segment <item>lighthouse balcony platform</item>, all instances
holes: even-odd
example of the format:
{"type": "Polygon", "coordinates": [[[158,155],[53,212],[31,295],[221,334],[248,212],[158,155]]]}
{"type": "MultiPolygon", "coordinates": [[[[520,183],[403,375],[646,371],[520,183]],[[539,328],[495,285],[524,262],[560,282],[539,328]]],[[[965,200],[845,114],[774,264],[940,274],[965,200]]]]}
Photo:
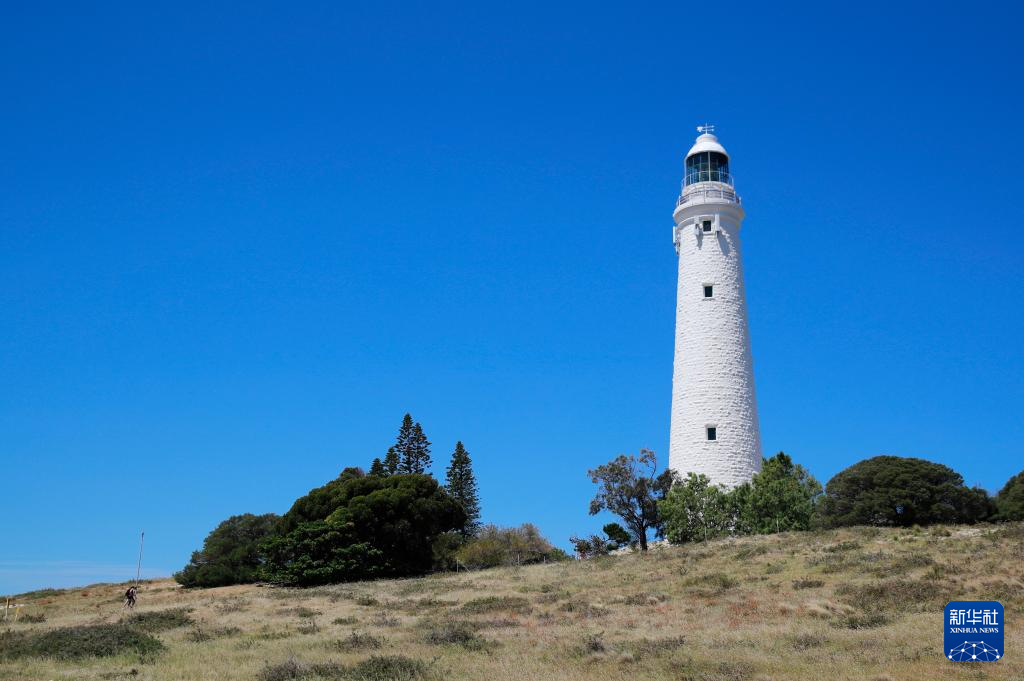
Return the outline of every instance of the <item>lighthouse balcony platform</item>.
{"type": "Polygon", "coordinates": [[[731,185],[718,182],[700,182],[702,183],[688,185],[684,188],[682,194],[678,197],[676,207],[678,208],[690,204],[721,202],[740,204],[742,200],[731,185]]]}

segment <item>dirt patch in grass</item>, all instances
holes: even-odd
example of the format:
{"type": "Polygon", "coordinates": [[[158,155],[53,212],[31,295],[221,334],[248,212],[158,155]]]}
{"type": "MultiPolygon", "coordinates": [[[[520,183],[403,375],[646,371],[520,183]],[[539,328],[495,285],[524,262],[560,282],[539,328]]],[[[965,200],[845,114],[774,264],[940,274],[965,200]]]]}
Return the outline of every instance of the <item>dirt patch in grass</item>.
{"type": "Polygon", "coordinates": [[[143,655],[158,653],[165,648],[160,641],[146,633],[124,625],[102,624],[70,627],[41,632],[7,632],[0,635],[0,659],[11,659],[29,657],[45,657],[63,660],[75,660],[90,657],[103,657],[131,653],[143,655]]]}

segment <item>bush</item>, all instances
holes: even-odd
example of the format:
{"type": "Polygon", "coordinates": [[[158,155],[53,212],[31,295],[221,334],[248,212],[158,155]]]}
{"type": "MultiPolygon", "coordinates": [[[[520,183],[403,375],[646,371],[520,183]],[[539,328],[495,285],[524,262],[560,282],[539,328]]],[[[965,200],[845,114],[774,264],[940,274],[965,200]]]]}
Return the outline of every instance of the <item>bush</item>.
{"type": "Polygon", "coordinates": [[[360,633],[353,630],[349,636],[336,642],[336,647],[343,652],[350,652],[368,649],[378,649],[382,647],[384,642],[382,638],[373,635],[368,633],[360,633]]]}
{"type": "Polygon", "coordinates": [[[826,527],[858,525],[893,526],[905,527],[935,523],[974,523],[985,519],[992,513],[992,502],[983,490],[966,488],[961,475],[946,466],[921,459],[890,456],[879,456],[859,462],[834,476],[826,486],[825,495],[818,507],[817,522],[826,527]]]}
{"type": "Polygon", "coordinates": [[[883,613],[901,611],[927,611],[933,608],[941,608],[944,602],[941,598],[945,592],[940,585],[930,580],[909,580],[897,578],[889,580],[859,584],[842,585],[835,590],[840,599],[866,613],[883,613]]]}
{"type": "Polygon", "coordinates": [[[245,514],[231,517],[221,523],[206,537],[201,550],[193,553],[190,562],[173,577],[185,587],[213,587],[257,581],[261,564],[259,545],[273,530],[280,518],[274,514],[257,515],[245,514]]]}
{"type": "Polygon", "coordinates": [[[286,533],[267,540],[263,545],[266,558],[264,573],[270,581],[303,586],[381,577],[411,576],[429,572],[433,563],[433,544],[440,534],[463,527],[466,515],[460,504],[448,496],[433,478],[427,475],[364,476],[357,471],[346,471],[341,477],[299,499],[282,519],[278,528],[286,533]]]}
{"type": "Polygon", "coordinates": [[[792,582],[794,590],[808,589],[821,587],[825,584],[823,580],[815,579],[797,579],[792,582]]]}
{"type": "Polygon", "coordinates": [[[707,475],[690,473],[680,482],[673,486],[667,497],[658,503],[664,523],[665,535],[671,543],[704,541],[728,534],[736,524],[738,510],[735,505],[735,497],[723,487],[712,485],[707,475]]]}
{"type": "Polygon", "coordinates": [[[496,612],[511,612],[519,614],[529,614],[531,607],[529,602],[526,598],[513,596],[490,596],[470,600],[461,607],[461,611],[472,614],[482,614],[496,612]]]}
{"type": "Polygon", "coordinates": [[[570,537],[570,541],[574,548],[575,553],[582,559],[586,559],[608,555],[613,548],[609,541],[605,538],[595,534],[588,537],[582,537],[574,536],[570,537]]]}
{"type": "Polygon", "coordinates": [[[421,661],[400,655],[395,656],[373,656],[349,668],[345,677],[351,681],[418,681],[428,677],[429,667],[421,661]]]}
{"type": "Polygon", "coordinates": [[[761,471],[753,476],[752,480],[732,491],[736,505],[739,509],[738,528],[741,532],[759,534],[809,529],[817,501],[822,493],[822,486],[802,466],[793,463],[792,459],[782,451],[774,456],[763,460],[761,471]]]}
{"type": "Polygon", "coordinates": [[[47,657],[62,660],[76,660],[88,657],[104,657],[132,653],[143,655],[160,652],[165,648],[160,641],[146,633],[125,625],[100,624],[63,628],[40,632],[10,632],[0,633],[0,659],[12,659],[24,657],[47,657]]]}
{"type": "Polygon", "coordinates": [[[436,645],[457,645],[470,650],[481,650],[487,646],[487,641],[476,634],[477,626],[473,623],[461,621],[446,621],[429,627],[425,637],[425,642],[436,645]]]}
{"type": "Polygon", "coordinates": [[[556,548],[542,536],[538,528],[531,524],[524,524],[518,527],[500,528],[494,525],[485,525],[479,531],[476,537],[468,541],[456,551],[456,556],[463,565],[472,569],[476,569],[515,565],[522,565],[567,559],[565,552],[556,548]]]}
{"type": "Polygon", "coordinates": [[[1003,521],[1024,520],[1024,470],[1009,479],[996,497],[995,502],[997,510],[996,520],[1003,521]]]}
{"type": "Polygon", "coordinates": [[[186,608],[178,608],[158,611],[140,612],[131,614],[124,623],[137,629],[150,633],[168,630],[193,624],[193,620],[189,615],[190,610],[186,608]]]}

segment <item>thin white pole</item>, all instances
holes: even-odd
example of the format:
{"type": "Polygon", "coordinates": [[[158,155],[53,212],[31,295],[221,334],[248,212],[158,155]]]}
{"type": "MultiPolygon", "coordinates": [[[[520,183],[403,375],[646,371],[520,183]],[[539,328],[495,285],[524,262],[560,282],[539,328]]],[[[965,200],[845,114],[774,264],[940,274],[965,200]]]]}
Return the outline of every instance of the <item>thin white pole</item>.
{"type": "Polygon", "coordinates": [[[141,563],[143,554],[144,538],[144,531],[142,531],[140,538],[140,550],[137,568],[136,584],[138,584],[140,580],[141,567],[141,563]]]}

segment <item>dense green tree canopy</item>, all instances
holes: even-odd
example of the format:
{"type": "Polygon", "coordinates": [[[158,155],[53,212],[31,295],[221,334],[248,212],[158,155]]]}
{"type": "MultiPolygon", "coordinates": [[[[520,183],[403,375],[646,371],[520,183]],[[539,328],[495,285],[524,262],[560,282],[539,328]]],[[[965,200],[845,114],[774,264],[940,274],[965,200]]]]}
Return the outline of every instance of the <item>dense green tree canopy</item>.
{"type": "Polygon", "coordinates": [[[737,507],[737,496],[720,486],[713,485],[707,475],[690,472],[685,478],[673,486],[666,498],[658,503],[665,526],[665,535],[671,543],[683,543],[709,540],[730,533],[734,528],[739,511],[737,507]]]}
{"type": "Polygon", "coordinates": [[[889,456],[878,456],[858,463],[840,472],[827,483],[824,496],[818,507],[818,519],[827,527],[855,525],[902,526],[935,523],[973,523],[986,518],[991,513],[991,502],[984,490],[965,487],[961,474],[944,465],[917,458],[889,456]]]}
{"type": "Polygon", "coordinates": [[[751,482],[741,486],[734,491],[739,509],[738,530],[747,533],[769,533],[794,530],[805,530],[810,528],[816,504],[822,493],[821,484],[808,473],[801,465],[795,464],[789,456],[782,452],[763,461],[761,471],[753,476],[751,482]]]}
{"type": "Polygon", "coordinates": [[[467,518],[463,509],[432,477],[425,475],[364,476],[360,474],[344,475],[300,499],[282,519],[280,535],[266,542],[266,576],[273,581],[303,585],[379,577],[392,577],[422,574],[431,569],[434,540],[443,533],[463,528],[467,518]]]}
{"type": "Polygon", "coordinates": [[[995,501],[998,512],[997,520],[1024,520],[1024,470],[1009,479],[997,496],[995,501]]]}
{"type": "Polygon", "coordinates": [[[219,524],[205,539],[201,550],[193,552],[191,561],[173,577],[182,585],[188,587],[213,587],[254,582],[259,578],[259,570],[262,562],[259,551],[259,545],[273,530],[280,519],[274,514],[257,515],[246,514],[233,516],[219,524]]]}

